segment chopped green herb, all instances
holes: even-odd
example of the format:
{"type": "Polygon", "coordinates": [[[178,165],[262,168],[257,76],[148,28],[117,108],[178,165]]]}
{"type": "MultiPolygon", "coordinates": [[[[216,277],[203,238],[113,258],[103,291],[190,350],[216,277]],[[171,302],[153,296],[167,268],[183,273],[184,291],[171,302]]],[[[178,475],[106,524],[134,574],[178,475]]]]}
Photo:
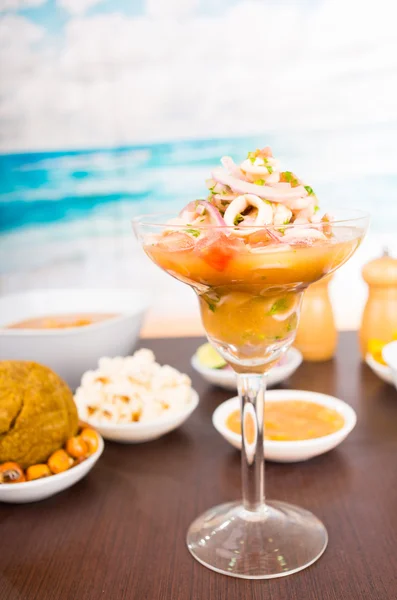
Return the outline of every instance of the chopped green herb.
{"type": "Polygon", "coordinates": [[[236,226],[245,219],[244,218],[240,213],[238,214],[237,214],[234,220],[234,225],[236,226]]]}
{"type": "Polygon", "coordinates": [[[290,218],[288,218],[282,223],[285,225],[289,224],[290,220],[290,218]]]}
{"type": "Polygon", "coordinates": [[[265,184],[265,180],[261,179],[257,179],[259,180],[255,180],[254,183],[256,185],[264,186],[263,185],[265,184]]]}
{"type": "Polygon", "coordinates": [[[267,276],[263,275],[259,278],[262,280],[266,280],[267,278],[267,276]]]}
{"type": "Polygon", "coordinates": [[[196,229],[190,228],[189,228],[185,230],[186,232],[187,233],[195,237],[199,237],[200,235],[200,231],[196,229]]]}
{"type": "Polygon", "coordinates": [[[201,297],[207,304],[209,308],[212,312],[215,312],[217,303],[219,302],[220,298],[216,293],[212,292],[208,293],[210,294],[205,294],[201,295],[201,297]]]}
{"type": "Polygon", "coordinates": [[[288,308],[288,298],[284,297],[285,298],[279,298],[279,299],[275,301],[270,310],[267,314],[269,316],[273,315],[288,308]]]}
{"type": "Polygon", "coordinates": [[[310,186],[306,185],[304,187],[306,191],[307,191],[309,195],[314,195],[314,191],[313,190],[310,186]]]}
{"type": "Polygon", "coordinates": [[[277,335],[278,336],[274,336],[274,341],[278,341],[278,340],[282,339],[282,337],[277,335]]]}
{"type": "Polygon", "coordinates": [[[247,158],[249,159],[252,164],[254,164],[256,159],[256,152],[248,152],[247,158]]]}
{"type": "Polygon", "coordinates": [[[293,173],[288,171],[282,173],[282,177],[285,182],[287,182],[291,184],[291,186],[295,186],[299,185],[299,183],[297,179],[293,173]]]}
{"type": "Polygon", "coordinates": [[[314,213],[317,213],[320,209],[320,208],[317,204],[314,208],[314,213]]]}
{"type": "Polygon", "coordinates": [[[272,174],[273,173],[273,169],[272,166],[268,165],[266,165],[267,171],[268,169],[269,174],[272,174]]]}

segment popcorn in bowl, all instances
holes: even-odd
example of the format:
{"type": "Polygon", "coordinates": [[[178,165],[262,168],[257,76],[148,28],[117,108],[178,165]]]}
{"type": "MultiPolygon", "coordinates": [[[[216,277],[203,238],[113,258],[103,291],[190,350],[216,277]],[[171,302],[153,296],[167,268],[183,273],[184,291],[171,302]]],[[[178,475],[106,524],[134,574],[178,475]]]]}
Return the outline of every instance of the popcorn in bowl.
{"type": "Polygon", "coordinates": [[[133,356],[109,358],[104,357],[99,360],[98,369],[86,372],[82,378],[80,387],[76,390],[75,399],[80,419],[90,422],[101,424],[124,424],[136,422],[151,422],[163,416],[177,414],[183,412],[192,400],[191,380],[188,376],[167,365],[162,366],[158,364],[152,351],[148,349],[142,349],[135,352],[133,356]]]}

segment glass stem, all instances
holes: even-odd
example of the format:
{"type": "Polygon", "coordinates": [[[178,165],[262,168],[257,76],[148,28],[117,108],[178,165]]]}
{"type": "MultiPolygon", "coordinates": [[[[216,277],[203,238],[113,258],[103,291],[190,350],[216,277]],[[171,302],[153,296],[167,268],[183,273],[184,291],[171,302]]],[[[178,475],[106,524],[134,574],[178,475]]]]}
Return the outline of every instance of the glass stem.
{"type": "Polygon", "coordinates": [[[238,373],[238,389],[241,406],[242,438],[242,473],[243,505],[246,510],[255,512],[264,508],[264,448],[263,444],[264,436],[264,404],[266,385],[266,375],[252,374],[242,374],[238,373]]]}

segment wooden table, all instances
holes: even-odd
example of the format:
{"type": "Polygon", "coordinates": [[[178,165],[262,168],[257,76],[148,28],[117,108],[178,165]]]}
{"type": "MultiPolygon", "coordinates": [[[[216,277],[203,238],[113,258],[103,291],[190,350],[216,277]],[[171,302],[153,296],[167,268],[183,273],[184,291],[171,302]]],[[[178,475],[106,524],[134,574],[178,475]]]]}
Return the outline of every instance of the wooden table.
{"type": "Polygon", "coordinates": [[[240,455],[220,437],[211,424],[212,411],[231,394],[209,386],[190,370],[190,357],[200,340],[195,339],[145,340],[144,345],[154,349],[160,362],[169,362],[190,374],[201,399],[201,404],[189,421],[178,430],[155,442],[134,446],[108,443],[102,458],[87,478],[62,494],[37,504],[0,506],[0,600],[392,600],[397,598],[397,391],[382,382],[359,360],[356,339],[353,334],[342,334],[336,361],[319,364],[304,363],[285,386],[335,394],[352,404],[358,413],[358,425],[351,435],[337,450],[299,465],[267,463],[267,490],[270,496],[299,504],[316,513],[327,524],[330,545],[321,559],[308,569],[289,577],[268,581],[244,581],[216,574],[196,563],[185,548],[185,535],[189,524],[199,513],[216,504],[238,498],[240,493],[240,455]]]}

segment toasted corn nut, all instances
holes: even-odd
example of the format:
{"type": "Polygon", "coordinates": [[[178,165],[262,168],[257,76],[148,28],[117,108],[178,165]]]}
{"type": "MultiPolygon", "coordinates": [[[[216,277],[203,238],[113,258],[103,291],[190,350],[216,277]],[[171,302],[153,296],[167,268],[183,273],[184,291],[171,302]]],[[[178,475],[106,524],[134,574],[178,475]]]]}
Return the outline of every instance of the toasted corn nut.
{"type": "Polygon", "coordinates": [[[65,448],[67,453],[74,458],[84,458],[88,455],[89,451],[89,447],[85,440],[80,436],[76,436],[67,440],[65,448]]]}
{"type": "Polygon", "coordinates": [[[80,436],[88,446],[89,452],[91,454],[95,453],[98,449],[99,445],[99,437],[97,433],[94,429],[90,428],[85,428],[81,431],[80,436]]]}
{"type": "Polygon", "coordinates": [[[65,450],[61,449],[56,451],[52,454],[48,460],[48,465],[53,474],[57,474],[65,471],[69,469],[73,464],[73,459],[67,454],[65,450]]]}
{"type": "Polygon", "coordinates": [[[27,481],[31,481],[39,479],[46,477],[51,476],[51,472],[50,469],[47,464],[37,464],[29,467],[26,471],[26,475],[27,481]]]}
{"type": "Polygon", "coordinates": [[[0,484],[13,483],[18,483],[26,481],[25,475],[23,470],[18,463],[12,462],[4,462],[0,467],[0,484]]]}

